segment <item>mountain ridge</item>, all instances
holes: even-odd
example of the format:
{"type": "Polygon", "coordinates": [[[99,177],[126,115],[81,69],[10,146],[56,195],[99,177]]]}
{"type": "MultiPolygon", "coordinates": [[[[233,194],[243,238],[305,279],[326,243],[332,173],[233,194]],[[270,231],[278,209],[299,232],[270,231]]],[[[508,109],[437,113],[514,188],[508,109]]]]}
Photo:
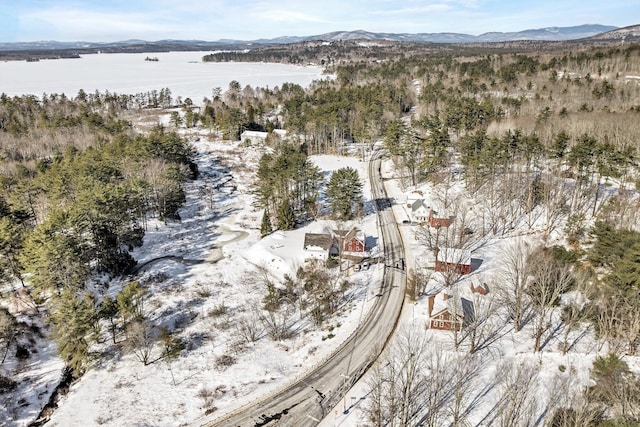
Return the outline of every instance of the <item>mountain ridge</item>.
{"type": "Polygon", "coordinates": [[[92,42],[80,41],[64,42],[49,40],[26,42],[0,42],[0,51],[79,49],[95,49],[134,46],[158,46],[185,45],[206,50],[232,45],[242,45],[246,46],[270,44],[285,44],[309,41],[371,40],[379,40],[403,42],[460,43],[475,43],[498,42],[527,40],[546,41],[564,41],[595,37],[622,29],[618,27],[596,24],[585,24],[571,27],[549,27],[512,32],[487,32],[476,36],[468,34],[451,32],[429,33],[403,33],[371,32],[363,30],[343,31],[336,31],[317,35],[305,36],[284,36],[268,39],[263,38],[254,40],[220,39],[215,41],[166,39],[154,41],[135,39],[124,40],[115,42],[92,42]]]}

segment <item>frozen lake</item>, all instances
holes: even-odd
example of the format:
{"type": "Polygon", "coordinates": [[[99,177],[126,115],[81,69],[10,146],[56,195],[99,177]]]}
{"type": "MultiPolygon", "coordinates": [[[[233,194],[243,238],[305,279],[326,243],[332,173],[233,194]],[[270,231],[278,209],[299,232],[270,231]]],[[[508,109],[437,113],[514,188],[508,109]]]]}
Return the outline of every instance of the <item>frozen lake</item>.
{"type": "Polygon", "coordinates": [[[263,87],[272,88],[286,82],[296,83],[306,87],[314,80],[322,78],[322,68],[318,67],[265,63],[203,63],[201,57],[212,52],[168,52],[164,53],[135,53],[82,55],[80,59],[41,60],[37,62],[15,61],[0,62],[0,92],[11,96],[30,94],[40,96],[44,93],[64,93],[70,97],[75,97],[80,88],[86,92],[105,91],[127,94],[133,94],[170,87],[173,97],[190,97],[194,103],[200,104],[204,97],[212,98],[212,89],[219,86],[224,92],[232,80],[238,81],[242,86],[263,87]],[[145,61],[146,56],[159,58],[159,62],[145,61]]]}

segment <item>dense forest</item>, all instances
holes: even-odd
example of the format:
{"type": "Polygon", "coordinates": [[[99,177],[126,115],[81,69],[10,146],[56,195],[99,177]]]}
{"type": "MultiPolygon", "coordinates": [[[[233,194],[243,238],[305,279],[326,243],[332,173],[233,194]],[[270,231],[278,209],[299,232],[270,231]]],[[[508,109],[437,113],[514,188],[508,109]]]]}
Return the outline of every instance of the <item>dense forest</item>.
{"type": "MultiPolygon", "coordinates": [[[[18,97],[0,96],[0,181],[0,277],[12,294],[22,294],[42,318],[70,372],[78,379],[92,364],[91,346],[105,334],[132,342],[130,349],[148,363],[148,323],[140,310],[145,288],[135,281],[126,285],[115,299],[99,298],[106,278],[125,275],[137,264],[129,252],[142,243],[149,217],[176,222],[185,197],[181,184],[198,176],[190,144],[172,128],[200,129],[223,139],[238,140],[243,130],[287,129],[287,141],[270,132],[270,151],[261,158],[256,174],[255,205],[264,211],[262,234],[295,228],[298,224],[325,215],[345,220],[362,214],[362,197],[358,174],[346,167],[327,183],[307,156],[322,153],[342,153],[351,145],[366,149],[381,140],[406,189],[427,182],[443,185],[453,176],[462,176],[467,193],[482,206],[482,227],[452,229],[451,236],[424,236],[426,245],[433,239],[476,239],[480,236],[505,236],[518,227],[529,231],[542,221],[545,236],[563,232],[567,245],[525,250],[506,259],[504,277],[513,284],[509,318],[516,333],[526,319],[536,323],[533,350],[539,352],[549,327],[549,313],[564,293],[580,290],[586,297],[586,304],[564,306],[561,322],[568,331],[580,322],[589,323],[611,355],[597,359],[592,376],[594,385],[585,390],[581,403],[552,409],[546,426],[635,425],[640,419],[640,382],[622,357],[638,354],[640,339],[640,224],[638,214],[640,103],[640,44],[600,47],[550,44],[541,49],[511,46],[445,50],[396,44],[390,51],[367,45],[335,44],[320,51],[227,53],[204,60],[269,60],[319,63],[329,66],[336,78],[314,82],[309,89],[291,83],[272,88],[253,88],[234,81],[224,90],[218,88],[198,107],[189,99],[173,99],[169,90],[136,95],[79,93],[74,97],[57,94],[18,97]],[[172,107],[171,125],[135,130],[131,119],[146,110],[172,107]],[[325,184],[332,209],[323,212],[318,197],[325,184]]],[[[407,388],[402,404],[391,387],[408,386],[388,380],[394,373],[379,372],[377,407],[369,408],[373,425],[413,425],[423,408],[412,413],[409,405],[425,397],[425,391],[407,388]]],[[[0,354],[29,358],[28,325],[0,307],[0,354]]],[[[389,364],[404,373],[423,348],[407,337],[407,352],[398,351],[389,364]]],[[[515,399],[501,411],[501,425],[524,425],[515,399]]],[[[320,324],[334,311],[332,296],[310,309],[320,324]]],[[[263,302],[274,313],[288,296],[271,287],[263,302]]],[[[483,350],[480,323],[466,339],[470,355],[483,350]]],[[[163,337],[166,356],[185,350],[168,332],[163,337]]],[[[0,375],[0,394],[16,387],[10,377],[0,375]]],[[[528,374],[514,368],[513,388],[528,374]]],[[[298,279],[312,284],[311,272],[301,271],[298,279]]],[[[447,399],[429,395],[434,405],[447,399]]],[[[414,291],[424,278],[413,277],[414,291]]],[[[424,425],[439,425],[436,415],[424,425]]],[[[447,409],[433,406],[430,415],[447,409]]]]}

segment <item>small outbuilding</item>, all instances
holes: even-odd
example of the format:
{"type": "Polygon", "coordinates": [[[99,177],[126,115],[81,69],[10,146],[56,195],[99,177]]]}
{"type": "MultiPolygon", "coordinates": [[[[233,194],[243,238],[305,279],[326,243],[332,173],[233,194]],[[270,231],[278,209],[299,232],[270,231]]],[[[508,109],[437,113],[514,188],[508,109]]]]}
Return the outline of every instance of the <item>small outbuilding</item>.
{"type": "Polygon", "coordinates": [[[438,211],[431,209],[429,213],[428,220],[429,225],[434,228],[449,227],[451,224],[451,218],[448,214],[445,209],[439,209],[438,211]]]}

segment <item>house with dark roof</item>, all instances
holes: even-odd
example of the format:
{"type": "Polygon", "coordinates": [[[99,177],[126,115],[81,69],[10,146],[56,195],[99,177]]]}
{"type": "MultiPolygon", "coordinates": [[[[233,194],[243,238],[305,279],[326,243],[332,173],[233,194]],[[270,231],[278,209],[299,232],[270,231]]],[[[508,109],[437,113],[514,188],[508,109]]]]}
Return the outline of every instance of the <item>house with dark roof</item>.
{"type": "Polygon", "coordinates": [[[338,249],[335,240],[331,234],[325,233],[306,233],[305,235],[303,249],[304,249],[305,259],[316,259],[325,261],[332,255],[338,255],[338,249]]]}
{"type": "Polygon", "coordinates": [[[429,221],[430,217],[432,211],[430,207],[426,205],[425,201],[422,198],[413,202],[411,206],[411,220],[415,223],[423,223],[429,221]]]}

